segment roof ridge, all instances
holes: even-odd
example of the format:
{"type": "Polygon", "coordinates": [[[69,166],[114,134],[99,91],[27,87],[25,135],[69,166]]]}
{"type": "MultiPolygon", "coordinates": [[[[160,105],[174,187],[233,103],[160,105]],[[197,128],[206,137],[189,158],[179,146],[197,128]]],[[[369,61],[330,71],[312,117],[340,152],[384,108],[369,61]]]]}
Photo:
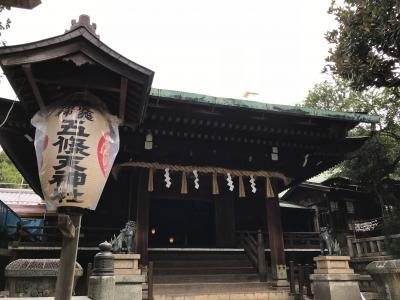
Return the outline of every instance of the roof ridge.
{"type": "Polygon", "coordinates": [[[219,97],[194,93],[188,92],[155,88],[152,88],[149,96],[165,98],[171,98],[180,101],[188,101],[208,104],[221,105],[235,107],[239,107],[258,110],[270,111],[293,114],[300,114],[323,118],[337,119],[369,123],[378,123],[381,117],[374,115],[368,115],[360,113],[331,111],[314,108],[304,107],[294,105],[278,104],[272,104],[258,101],[232,98],[219,97]]]}

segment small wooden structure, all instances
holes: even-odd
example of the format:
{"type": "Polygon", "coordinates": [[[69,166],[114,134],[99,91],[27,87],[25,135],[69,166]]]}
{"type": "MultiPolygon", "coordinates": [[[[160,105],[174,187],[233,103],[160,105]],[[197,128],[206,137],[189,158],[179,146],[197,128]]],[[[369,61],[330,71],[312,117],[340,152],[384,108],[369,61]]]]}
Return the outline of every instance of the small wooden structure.
{"type": "Polygon", "coordinates": [[[299,204],[314,209],[316,213],[314,219],[315,227],[328,227],[332,229],[336,239],[338,240],[342,248],[347,248],[346,237],[350,235],[362,238],[372,235],[379,235],[382,228],[382,211],[379,202],[367,188],[361,185],[353,183],[348,178],[336,177],[324,181],[320,183],[304,182],[297,186],[290,189],[281,199],[299,204]],[[362,232],[357,230],[357,224],[365,223],[370,220],[376,220],[376,226],[367,231],[362,232]]]}

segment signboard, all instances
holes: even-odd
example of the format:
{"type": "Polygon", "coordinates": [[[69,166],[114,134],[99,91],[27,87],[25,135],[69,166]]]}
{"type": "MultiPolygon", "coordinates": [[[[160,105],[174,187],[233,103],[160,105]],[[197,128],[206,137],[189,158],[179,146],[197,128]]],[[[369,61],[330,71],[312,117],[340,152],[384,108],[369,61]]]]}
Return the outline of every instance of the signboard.
{"type": "Polygon", "coordinates": [[[35,144],[40,181],[45,201],[51,206],[60,207],[79,207],[94,210],[96,207],[118,151],[119,147],[118,120],[106,112],[88,104],[68,104],[38,112],[32,119],[32,124],[36,127],[35,144]]]}

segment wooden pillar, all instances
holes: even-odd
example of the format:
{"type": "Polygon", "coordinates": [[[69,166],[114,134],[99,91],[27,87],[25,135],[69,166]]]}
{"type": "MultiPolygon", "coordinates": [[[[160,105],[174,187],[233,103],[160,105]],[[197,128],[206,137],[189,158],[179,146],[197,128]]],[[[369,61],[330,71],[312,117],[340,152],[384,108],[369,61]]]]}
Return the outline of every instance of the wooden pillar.
{"type": "MultiPolygon", "coordinates": [[[[71,236],[67,236],[63,232],[62,246],[60,260],[60,264],[57,277],[55,295],[54,300],[68,300],[72,299],[73,289],[73,284],[75,271],[75,267],[78,249],[80,229],[81,225],[82,214],[71,214],[67,215],[71,224],[69,228],[71,236]]],[[[60,229],[60,222],[59,227],[60,229]]]]}
{"type": "Polygon", "coordinates": [[[214,202],[215,208],[215,215],[216,237],[216,247],[225,247],[227,248],[235,246],[235,214],[234,197],[231,195],[223,195],[219,196],[215,196],[214,202]]]}
{"type": "Polygon", "coordinates": [[[135,252],[141,255],[140,263],[143,265],[147,265],[148,261],[148,246],[149,224],[149,204],[150,199],[149,194],[147,190],[147,175],[146,170],[140,169],[138,173],[137,182],[136,214],[137,230],[135,238],[135,252]]]}
{"type": "Polygon", "coordinates": [[[288,285],[287,279],[285,259],[284,246],[283,235],[279,202],[278,198],[276,197],[266,199],[266,203],[267,219],[269,240],[271,261],[271,271],[272,279],[280,286],[288,285]]]}
{"type": "Polygon", "coordinates": [[[314,210],[313,217],[314,228],[313,229],[314,232],[318,232],[320,231],[319,218],[319,212],[318,207],[317,205],[313,205],[311,208],[314,210]]]}

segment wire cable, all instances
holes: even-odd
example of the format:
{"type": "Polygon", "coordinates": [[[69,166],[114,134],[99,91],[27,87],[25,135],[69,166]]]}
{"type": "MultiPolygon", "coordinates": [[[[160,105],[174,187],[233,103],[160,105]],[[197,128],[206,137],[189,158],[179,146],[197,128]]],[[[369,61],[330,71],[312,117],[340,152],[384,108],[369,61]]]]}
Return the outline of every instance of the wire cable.
{"type": "Polygon", "coordinates": [[[7,113],[5,118],[1,124],[0,123],[0,128],[2,128],[8,120],[9,117],[12,111],[15,104],[16,101],[17,103],[17,97],[16,97],[13,102],[7,113]]]}

